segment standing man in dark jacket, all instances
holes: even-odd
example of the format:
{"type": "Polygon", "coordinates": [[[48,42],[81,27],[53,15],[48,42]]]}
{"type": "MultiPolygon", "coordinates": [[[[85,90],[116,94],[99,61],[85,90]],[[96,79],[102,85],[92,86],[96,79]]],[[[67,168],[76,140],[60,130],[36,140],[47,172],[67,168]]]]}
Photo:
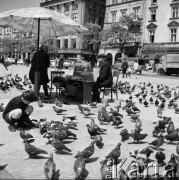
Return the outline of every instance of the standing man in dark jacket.
{"type": "MultiPolygon", "coordinates": [[[[37,69],[37,52],[34,53],[32,60],[32,64],[29,74],[29,78],[31,81],[33,85],[34,83],[34,79],[35,71],[39,70],[40,72],[40,85],[43,85],[43,89],[45,94],[45,96],[49,97],[47,84],[49,81],[48,74],[47,70],[50,65],[50,61],[49,56],[47,52],[47,47],[43,45],[40,48],[38,58],[38,63],[39,69],[37,69]]],[[[39,89],[40,91],[40,86],[39,89]]]]}
{"type": "Polygon", "coordinates": [[[122,77],[123,79],[125,74],[127,79],[127,73],[126,72],[128,68],[128,63],[125,58],[124,58],[123,62],[121,66],[122,74],[123,72],[123,77],[122,77]]]}
{"type": "Polygon", "coordinates": [[[96,101],[99,103],[101,102],[100,97],[100,88],[103,87],[110,87],[112,85],[113,81],[111,66],[110,66],[108,61],[106,60],[106,56],[104,54],[100,54],[97,58],[98,58],[100,69],[99,76],[93,87],[93,102],[96,101]]]}

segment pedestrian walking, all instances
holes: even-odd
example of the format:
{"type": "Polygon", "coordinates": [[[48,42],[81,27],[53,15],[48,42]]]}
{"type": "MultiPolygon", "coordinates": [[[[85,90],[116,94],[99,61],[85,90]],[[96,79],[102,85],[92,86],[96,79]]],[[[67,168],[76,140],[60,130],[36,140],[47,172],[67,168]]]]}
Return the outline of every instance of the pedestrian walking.
{"type": "Polygon", "coordinates": [[[122,63],[121,68],[123,74],[123,78],[122,76],[123,79],[125,75],[127,79],[127,72],[126,74],[128,67],[128,63],[125,57],[122,63]]]}
{"type": "Polygon", "coordinates": [[[135,75],[135,78],[137,78],[137,74],[139,69],[139,65],[136,59],[135,62],[133,66],[133,70],[135,71],[133,71],[135,75]]]}

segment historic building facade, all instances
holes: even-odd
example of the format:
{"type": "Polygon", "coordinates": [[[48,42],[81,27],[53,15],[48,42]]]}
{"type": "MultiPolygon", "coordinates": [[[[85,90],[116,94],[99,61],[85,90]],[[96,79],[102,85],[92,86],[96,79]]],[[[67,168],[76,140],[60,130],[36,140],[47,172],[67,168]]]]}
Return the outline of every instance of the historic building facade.
{"type": "MultiPolygon", "coordinates": [[[[86,25],[84,24],[91,22],[91,23],[95,23],[101,25],[102,28],[104,24],[105,7],[106,1],[104,0],[52,0],[42,0],[44,2],[40,3],[41,8],[42,7],[48,8],[59,12],[64,14],[78,23],[84,26],[86,25]]],[[[84,44],[82,44],[78,36],[79,35],[72,35],[60,37],[56,38],[56,43],[58,47],[58,53],[62,53],[64,54],[66,58],[73,59],[83,59],[87,60],[89,58],[90,54],[92,54],[88,47],[84,44]]],[[[94,54],[98,54],[97,48],[94,54]]]]}
{"type": "Polygon", "coordinates": [[[145,7],[144,26],[143,41],[143,45],[146,46],[146,45],[155,43],[163,47],[167,53],[179,53],[179,0],[145,0],[145,7]]]}
{"type": "MultiPolygon", "coordinates": [[[[104,28],[114,22],[117,22],[121,16],[126,15],[124,14],[129,14],[133,13],[143,19],[144,9],[145,11],[144,2],[146,0],[106,0],[106,8],[105,17],[104,28]]],[[[129,57],[135,57],[135,56],[140,54],[141,46],[141,41],[142,37],[141,36],[134,39],[136,40],[132,42],[128,42],[125,46],[125,51],[122,55],[123,56],[127,55],[129,57]]],[[[122,57],[121,56],[121,53],[119,53],[119,48],[117,47],[114,47],[106,49],[100,48],[100,53],[105,53],[111,64],[114,64],[117,59],[122,57]]],[[[143,22],[142,24],[142,29],[143,27],[143,22]]]]}

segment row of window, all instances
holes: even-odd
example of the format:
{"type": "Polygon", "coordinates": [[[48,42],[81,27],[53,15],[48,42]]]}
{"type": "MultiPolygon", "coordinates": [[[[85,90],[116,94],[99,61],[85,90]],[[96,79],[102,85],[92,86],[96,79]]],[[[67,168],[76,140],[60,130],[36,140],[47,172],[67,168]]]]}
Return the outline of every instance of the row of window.
{"type": "MultiPolygon", "coordinates": [[[[92,1],[89,1],[89,22],[91,23],[95,23],[96,15],[96,3],[92,1]]],[[[78,13],[72,13],[72,17],[69,17],[69,12],[68,14],[70,3],[64,3],[64,7],[65,11],[64,12],[67,17],[71,18],[76,22],[78,22],[78,13]]],[[[99,20],[98,24],[102,26],[103,26],[104,22],[104,20],[105,8],[101,6],[100,9],[98,16],[99,16],[99,20]]],[[[58,4],[60,5],[52,6],[48,7],[52,10],[58,10],[56,11],[61,12],[62,10],[62,4],[58,4]]],[[[72,5],[72,10],[76,10],[78,9],[78,5],[75,0],[74,2],[73,0],[72,5]]]]}
{"type": "MultiPolygon", "coordinates": [[[[68,49],[69,43],[68,39],[64,39],[63,42],[63,48],[68,49]]],[[[76,49],[76,39],[71,39],[71,48],[76,49]]],[[[57,48],[59,48],[60,50],[61,46],[61,40],[57,40],[56,45],[57,43],[57,48]]]]}
{"type": "MultiPolygon", "coordinates": [[[[171,18],[178,18],[179,16],[179,5],[174,5],[176,6],[172,6],[171,9],[171,18]]],[[[150,12],[150,21],[156,21],[157,20],[156,17],[157,9],[151,9],[150,12]]]]}
{"type": "MultiPolygon", "coordinates": [[[[115,4],[128,2],[133,0],[112,0],[111,4],[114,5],[115,4]]],[[[151,0],[151,5],[156,5],[157,4],[157,0],[151,0]]],[[[179,0],[172,0],[172,2],[176,2],[179,1],[179,0]]]]}
{"type": "MultiPolygon", "coordinates": [[[[177,28],[171,28],[170,31],[170,42],[176,42],[177,38],[177,28]]],[[[150,43],[154,43],[155,41],[155,30],[149,30],[149,41],[150,43]]]]}
{"type": "MultiPolygon", "coordinates": [[[[114,22],[118,21],[116,18],[117,11],[113,12],[111,12],[111,16],[112,22],[114,22]]],[[[140,10],[139,6],[138,8],[133,8],[133,12],[135,18],[136,17],[139,15],[140,10]]],[[[121,10],[120,13],[121,11],[121,16],[125,16],[127,13],[127,8],[126,10],[121,10]]]]}
{"type": "MultiPolygon", "coordinates": [[[[52,10],[56,10],[54,9],[56,8],[58,12],[62,12],[62,4],[57,4],[59,5],[53,6],[48,7],[52,10]]],[[[65,13],[66,12],[70,10],[70,3],[65,3],[63,4],[64,8],[65,13]]],[[[72,10],[78,10],[78,5],[76,1],[73,1],[72,4],[72,10]]]]}

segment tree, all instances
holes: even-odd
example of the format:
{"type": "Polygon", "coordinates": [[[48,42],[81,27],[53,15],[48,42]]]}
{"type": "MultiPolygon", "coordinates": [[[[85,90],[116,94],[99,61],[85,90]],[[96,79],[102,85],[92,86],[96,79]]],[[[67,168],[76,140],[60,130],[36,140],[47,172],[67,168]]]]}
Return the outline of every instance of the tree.
{"type": "MultiPolygon", "coordinates": [[[[111,48],[115,47],[119,48],[119,52],[121,53],[122,56],[122,53],[125,47],[125,44],[132,41],[136,41],[136,37],[140,37],[141,33],[141,19],[135,16],[133,15],[135,14],[128,14],[130,15],[125,15],[120,18],[118,22],[115,22],[113,23],[101,32],[102,42],[102,47],[106,47],[107,46],[111,48]]],[[[138,43],[140,40],[141,39],[137,39],[138,43]]]]}
{"type": "Polygon", "coordinates": [[[99,51],[100,41],[101,43],[101,38],[100,33],[102,29],[100,25],[96,24],[88,23],[84,26],[89,30],[84,31],[79,34],[80,40],[84,43],[86,43],[91,51],[92,54],[91,63],[92,68],[95,64],[95,56],[94,54],[95,50],[99,51]]]}
{"type": "Polygon", "coordinates": [[[13,39],[8,37],[6,37],[1,39],[0,38],[0,43],[1,55],[4,55],[8,57],[9,56],[13,53],[11,52],[14,52],[14,48],[13,39]]]}
{"type": "Polygon", "coordinates": [[[162,46],[163,45],[160,45],[155,43],[152,43],[148,44],[144,45],[144,46],[142,50],[142,52],[143,56],[147,56],[146,55],[155,59],[156,57],[160,58],[161,56],[166,54],[167,52],[167,48],[162,46]]]}

